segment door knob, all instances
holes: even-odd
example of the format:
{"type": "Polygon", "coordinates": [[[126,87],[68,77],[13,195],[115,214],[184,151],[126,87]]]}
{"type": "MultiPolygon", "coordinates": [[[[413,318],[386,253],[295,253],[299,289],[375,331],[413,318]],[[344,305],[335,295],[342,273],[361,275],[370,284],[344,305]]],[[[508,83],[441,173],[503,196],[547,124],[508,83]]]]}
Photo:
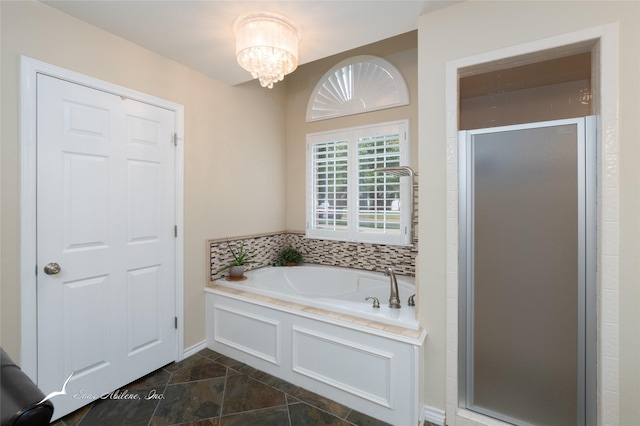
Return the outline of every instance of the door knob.
{"type": "Polygon", "coordinates": [[[61,270],[61,268],[59,264],[53,262],[48,264],[44,267],[44,272],[48,275],[53,275],[58,274],[61,270]]]}

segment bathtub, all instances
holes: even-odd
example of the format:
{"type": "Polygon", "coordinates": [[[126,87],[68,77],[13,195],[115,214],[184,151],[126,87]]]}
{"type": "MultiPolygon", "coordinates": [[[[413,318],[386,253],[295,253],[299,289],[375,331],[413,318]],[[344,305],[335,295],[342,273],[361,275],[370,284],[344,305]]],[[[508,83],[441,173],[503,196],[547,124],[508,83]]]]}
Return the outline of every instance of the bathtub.
{"type": "Polygon", "coordinates": [[[414,307],[407,304],[409,297],[415,293],[415,285],[412,277],[397,276],[399,295],[402,307],[398,309],[389,309],[388,304],[390,293],[390,278],[381,273],[345,268],[316,265],[306,265],[294,267],[266,267],[245,272],[246,280],[238,281],[218,280],[216,284],[228,287],[324,310],[355,316],[369,320],[415,330],[419,329],[414,307]],[[380,303],[380,308],[373,308],[373,300],[364,300],[368,297],[376,297],[380,303]]]}
{"type": "Polygon", "coordinates": [[[217,280],[205,288],[206,322],[206,344],[208,348],[284,380],[326,397],[362,413],[394,425],[416,425],[421,417],[422,390],[420,386],[426,333],[415,319],[415,308],[407,306],[407,300],[414,292],[413,279],[397,276],[402,308],[388,309],[390,287],[389,278],[380,273],[313,265],[295,267],[266,267],[247,272],[244,281],[217,280]],[[365,301],[364,297],[377,297],[380,301],[380,309],[373,308],[372,301],[365,301]]]}

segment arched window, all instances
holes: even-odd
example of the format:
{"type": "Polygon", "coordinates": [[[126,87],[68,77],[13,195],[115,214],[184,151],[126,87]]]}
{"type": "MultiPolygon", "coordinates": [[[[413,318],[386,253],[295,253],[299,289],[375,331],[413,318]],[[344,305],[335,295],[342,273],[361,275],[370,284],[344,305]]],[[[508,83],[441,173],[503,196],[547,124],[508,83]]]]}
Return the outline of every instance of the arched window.
{"type": "Polygon", "coordinates": [[[309,100],[306,117],[307,122],[338,117],[405,105],[409,104],[409,93],[407,85],[401,73],[389,62],[379,57],[364,55],[350,58],[339,63],[327,72],[316,85],[309,100]]]}

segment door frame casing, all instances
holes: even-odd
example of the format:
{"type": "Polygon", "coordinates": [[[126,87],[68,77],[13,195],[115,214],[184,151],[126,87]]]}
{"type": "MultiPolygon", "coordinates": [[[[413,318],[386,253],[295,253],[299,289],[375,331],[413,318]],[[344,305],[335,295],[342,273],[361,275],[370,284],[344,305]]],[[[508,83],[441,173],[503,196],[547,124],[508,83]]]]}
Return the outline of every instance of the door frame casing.
{"type": "MultiPolygon", "coordinates": [[[[596,136],[598,161],[597,168],[597,195],[598,199],[597,232],[597,259],[599,267],[596,273],[597,303],[601,306],[616,306],[606,322],[602,315],[596,315],[597,331],[597,362],[598,368],[595,383],[587,384],[596,388],[597,400],[595,406],[589,407],[589,416],[597,419],[598,423],[618,425],[617,407],[619,403],[619,372],[617,367],[619,358],[617,309],[618,303],[618,291],[604,291],[617,287],[618,267],[618,255],[615,249],[608,250],[611,241],[617,241],[618,217],[618,171],[619,167],[618,106],[618,64],[619,60],[618,43],[618,23],[609,23],[576,31],[447,61],[445,79],[446,107],[447,111],[446,138],[447,152],[451,154],[447,161],[447,204],[457,206],[458,192],[458,106],[459,94],[458,79],[461,73],[473,70],[485,69],[488,64],[500,63],[501,69],[524,55],[536,54],[539,61],[548,52],[562,50],[569,54],[574,52],[573,48],[581,44],[590,46],[595,57],[593,75],[594,99],[598,107],[596,111],[598,132],[596,136]],[[604,358],[602,350],[606,347],[609,362],[603,362],[604,358]],[[605,214],[602,205],[614,205],[605,214]],[[605,390],[603,378],[608,378],[609,385],[605,390]]],[[[445,395],[446,417],[455,421],[474,421],[480,425],[492,423],[492,418],[459,407],[457,358],[458,354],[458,231],[458,215],[457,208],[448,212],[446,238],[447,245],[446,262],[448,266],[446,281],[447,338],[445,348],[447,353],[445,395]]]]}
{"type": "Polygon", "coordinates": [[[176,135],[179,142],[175,148],[174,166],[175,170],[175,196],[174,205],[177,230],[174,258],[175,266],[175,310],[179,325],[176,331],[175,361],[183,359],[184,311],[183,307],[184,271],[184,200],[184,106],[179,104],[146,94],[24,56],[20,57],[20,152],[21,156],[20,173],[20,294],[21,311],[20,324],[21,331],[20,362],[22,370],[37,384],[38,371],[37,342],[37,229],[36,225],[37,213],[36,209],[37,199],[37,130],[37,74],[43,74],[169,110],[175,112],[175,123],[176,135]]]}

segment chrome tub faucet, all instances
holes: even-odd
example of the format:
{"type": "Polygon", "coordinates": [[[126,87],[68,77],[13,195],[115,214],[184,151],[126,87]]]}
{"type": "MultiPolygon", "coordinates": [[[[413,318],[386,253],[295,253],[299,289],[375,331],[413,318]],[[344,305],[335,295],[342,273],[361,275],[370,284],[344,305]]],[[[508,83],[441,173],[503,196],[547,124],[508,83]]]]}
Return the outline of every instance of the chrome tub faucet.
{"type": "Polygon", "coordinates": [[[401,307],[399,296],[397,280],[394,272],[392,267],[386,267],[384,273],[385,275],[390,277],[390,284],[391,288],[390,289],[389,308],[396,309],[402,308],[401,307]]]}

